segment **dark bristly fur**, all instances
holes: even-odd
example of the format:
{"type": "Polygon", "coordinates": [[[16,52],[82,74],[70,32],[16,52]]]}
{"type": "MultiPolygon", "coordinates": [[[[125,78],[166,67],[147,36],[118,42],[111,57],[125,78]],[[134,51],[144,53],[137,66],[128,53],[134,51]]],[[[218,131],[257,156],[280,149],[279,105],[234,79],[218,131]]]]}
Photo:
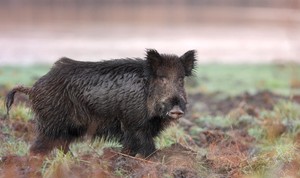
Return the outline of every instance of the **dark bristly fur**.
{"type": "Polygon", "coordinates": [[[134,156],[138,153],[144,156],[148,156],[155,151],[154,138],[175,119],[179,119],[186,109],[186,96],[184,88],[184,76],[191,76],[195,63],[195,51],[189,51],[180,57],[173,55],[160,54],[155,50],[147,50],[146,60],[138,59],[122,59],[98,62],[82,62],[76,61],[66,58],[62,58],[55,63],[50,71],[36,82],[32,88],[18,87],[14,88],[7,94],[6,101],[7,113],[11,107],[16,92],[22,92],[29,95],[37,124],[37,137],[30,149],[32,154],[40,154],[44,155],[48,153],[54,148],[61,148],[67,153],[70,143],[76,139],[85,135],[89,135],[93,137],[117,138],[123,145],[123,152],[127,153],[134,156]]]}

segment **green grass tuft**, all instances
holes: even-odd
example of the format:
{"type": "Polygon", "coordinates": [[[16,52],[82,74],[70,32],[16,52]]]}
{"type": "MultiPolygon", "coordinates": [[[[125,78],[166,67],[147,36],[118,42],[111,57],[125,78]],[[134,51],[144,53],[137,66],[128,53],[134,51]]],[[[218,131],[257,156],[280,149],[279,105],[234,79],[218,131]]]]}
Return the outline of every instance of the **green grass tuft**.
{"type": "Polygon", "coordinates": [[[58,177],[69,177],[72,175],[71,170],[71,166],[76,163],[76,159],[69,153],[65,154],[61,151],[59,150],[54,158],[50,159],[49,158],[44,161],[41,172],[43,176],[43,177],[47,178],[58,177]]]}
{"type": "Polygon", "coordinates": [[[158,149],[161,149],[165,147],[168,147],[175,143],[180,143],[186,145],[188,139],[190,139],[190,136],[186,133],[185,132],[182,128],[177,125],[174,125],[168,128],[160,134],[160,136],[155,139],[155,142],[158,149]]]}
{"type": "Polygon", "coordinates": [[[280,102],[276,104],[274,108],[274,112],[280,115],[281,120],[300,120],[300,105],[296,103],[289,101],[280,101],[280,102]]]}
{"type": "Polygon", "coordinates": [[[267,138],[267,135],[266,130],[265,130],[260,126],[254,126],[256,127],[252,127],[248,129],[248,134],[253,137],[257,140],[260,141],[258,140],[263,140],[267,138]]]}
{"type": "Polygon", "coordinates": [[[274,142],[266,142],[260,146],[261,151],[264,152],[269,152],[273,153],[272,156],[273,160],[277,162],[279,161],[284,162],[289,162],[294,159],[296,155],[297,147],[292,138],[291,139],[288,135],[284,135],[280,137],[274,142]]]}
{"type": "Polygon", "coordinates": [[[10,111],[10,118],[26,122],[33,118],[33,114],[30,108],[24,105],[26,104],[22,103],[21,104],[15,105],[10,111]]]}
{"type": "Polygon", "coordinates": [[[7,155],[13,155],[24,156],[28,154],[29,150],[29,144],[26,142],[20,139],[16,139],[16,138],[11,137],[6,139],[1,143],[0,155],[1,157],[7,155]]]}
{"type": "Polygon", "coordinates": [[[262,178],[266,177],[270,169],[271,163],[273,167],[274,165],[272,157],[269,156],[271,155],[265,154],[260,154],[248,159],[246,164],[241,170],[244,174],[249,176],[250,177],[257,177],[262,178]]]}
{"type": "Polygon", "coordinates": [[[96,138],[95,140],[89,141],[79,142],[72,144],[70,149],[74,156],[77,156],[85,154],[96,154],[100,157],[103,153],[103,149],[106,148],[120,148],[123,146],[117,141],[112,139],[108,140],[106,140],[103,138],[96,138]]]}

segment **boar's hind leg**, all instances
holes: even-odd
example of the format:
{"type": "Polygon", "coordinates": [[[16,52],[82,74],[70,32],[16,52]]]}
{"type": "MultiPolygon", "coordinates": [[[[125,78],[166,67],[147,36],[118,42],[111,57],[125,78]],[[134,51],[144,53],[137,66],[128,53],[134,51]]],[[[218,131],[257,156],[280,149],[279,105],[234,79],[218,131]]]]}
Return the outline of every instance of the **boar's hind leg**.
{"type": "Polygon", "coordinates": [[[62,149],[63,152],[66,153],[69,151],[69,145],[71,142],[71,140],[66,140],[58,139],[54,140],[49,138],[48,137],[39,135],[33,144],[30,148],[30,154],[33,155],[39,155],[43,156],[48,154],[50,152],[55,148],[62,149]]]}
{"type": "Polygon", "coordinates": [[[155,146],[154,141],[151,135],[152,134],[145,133],[145,131],[139,130],[140,131],[130,132],[126,132],[124,135],[124,139],[122,140],[123,144],[123,148],[122,152],[123,152],[132,156],[134,156],[138,153],[145,157],[147,157],[151,155],[151,154],[155,152],[155,146]]]}

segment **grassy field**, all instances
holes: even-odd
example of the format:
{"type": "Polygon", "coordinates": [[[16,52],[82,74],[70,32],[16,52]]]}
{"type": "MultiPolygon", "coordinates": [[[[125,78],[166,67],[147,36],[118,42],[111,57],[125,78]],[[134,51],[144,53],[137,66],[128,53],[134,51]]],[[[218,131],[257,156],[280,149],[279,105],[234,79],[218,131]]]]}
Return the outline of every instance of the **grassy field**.
{"type": "Polygon", "coordinates": [[[47,157],[42,159],[29,157],[28,150],[35,136],[33,114],[30,110],[27,96],[18,95],[11,111],[10,120],[5,117],[6,111],[4,107],[4,97],[8,90],[15,85],[31,86],[35,80],[44,74],[49,70],[50,66],[16,67],[0,67],[0,143],[0,177],[153,177],[211,177],[215,178],[228,177],[262,178],[267,177],[300,177],[300,66],[291,64],[247,65],[219,65],[207,64],[198,66],[194,76],[186,81],[189,98],[188,114],[177,123],[168,128],[163,134],[156,139],[156,144],[159,149],[155,154],[146,160],[131,157],[120,153],[121,145],[114,140],[106,141],[100,138],[92,142],[88,140],[74,143],[71,147],[71,153],[63,154],[60,150],[56,150],[47,157]]]}
{"type": "MultiPolygon", "coordinates": [[[[233,65],[211,64],[206,64],[202,65],[199,65],[195,71],[195,75],[188,80],[189,91],[203,92],[207,93],[220,92],[231,95],[240,94],[247,91],[247,92],[254,93],[260,90],[270,90],[276,93],[285,95],[300,94],[300,69],[298,65],[294,64],[280,64],[258,65],[233,65]]],[[[32,85],[36,79],[47,73],[51,66],[42,66],[14,67],[8,66],[6,67],[0,67],[0,85],[7,87],[11,87],[18,84],[27,85],[32,85]]]]}

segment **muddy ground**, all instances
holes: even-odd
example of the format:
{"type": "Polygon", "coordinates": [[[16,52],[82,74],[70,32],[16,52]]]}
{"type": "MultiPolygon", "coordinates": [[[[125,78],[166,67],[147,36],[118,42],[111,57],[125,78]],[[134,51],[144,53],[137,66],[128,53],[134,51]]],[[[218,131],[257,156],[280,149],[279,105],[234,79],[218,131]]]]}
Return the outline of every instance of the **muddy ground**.
{"type": "MultiPolygon", "coordinates": [[[[184,141],[180,142],[159,150],[146,160],[136,157],[132,157],[120,153],[120,148],[104,148],[103,154],[89,153],[82,155],[77,159],[81,161],[70,164],[70,166],[62,164],[56,168],[56,172],[47,177],[170,177],[183,178],[187,177],[191,178],[198,177],[243,177],[245,174],[245,168],[253,155],[254,150],[254,146],[257,140],[249,135],[247,131],[247,124],[240,124],[234,127],[227,128],[225,127],[219,128],[206,125],[200,132],[192,133],[192,129],[196,127],[201,127],[197,121],[198,118],[206,116],[224,116],[237,117],[240,115],[247,115],[254,119],[259,119],[261,110],[272,110],[274,105],[280,100],[293,100],[300,103],[299,96],[289,98],[272,93],[268,91],[261,91],[254,95],[246,93],[233,97],[219,98],[219,93],[211,94],[194,94],[189,96],[189,113],[177,123],[186,133],[189,137],[184,141]]],[[[30,156],[4,155],[0,161],[0,177],[42,177],[43,161],[48,158],[28,157],[30,156]]],[[[34,138],[34,120],[30,120],[26,122],[16,118],[7,119],[4,115],[1,115],[0,122],[0,140],[6,141],[6,138],[12,136],[20,138],[27,143],[31,143],[34,138]],[[3,127],[8,127],[13,131],[8,133],[3,131],[3,127]]],[[[300,169],[299,163],[295,162],[283,166],[289,173],[300,169]]],[[[17,95],[15,105],[23,103],[29,106],[28,99],[21,95],[17,95]]],[[[5,93],[7,91],[1,91],[1,95],[5,93]]]]}

